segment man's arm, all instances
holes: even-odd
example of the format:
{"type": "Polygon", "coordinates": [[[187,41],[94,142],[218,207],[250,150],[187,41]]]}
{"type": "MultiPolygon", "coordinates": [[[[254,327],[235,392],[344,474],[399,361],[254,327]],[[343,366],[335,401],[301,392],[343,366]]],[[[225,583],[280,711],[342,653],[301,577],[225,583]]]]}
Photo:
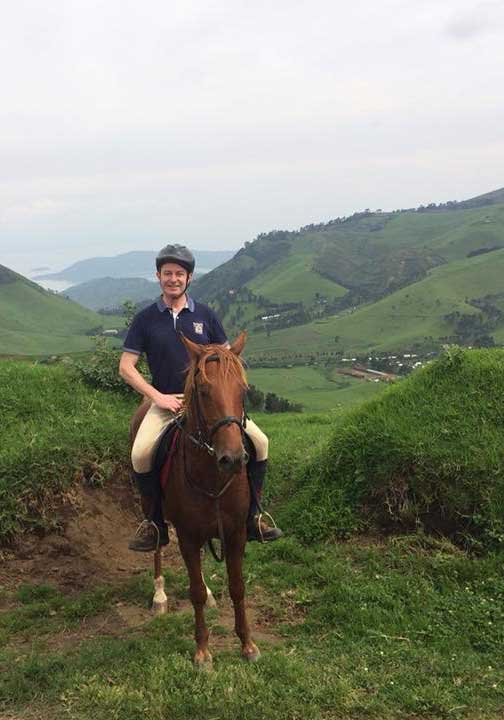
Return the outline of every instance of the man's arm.
{"type": "Polygon", "coordinates": [[[119,366],[119,374],[128,384],[141,394],[147,397],[156,405],[162,409],[170,410],[175,414],[183,408],[183,396],[166,394],[161,393],[149,383],[145,379],[136,368],[140,355],[132,352],[124,351],[121,356],[119,366]]]}

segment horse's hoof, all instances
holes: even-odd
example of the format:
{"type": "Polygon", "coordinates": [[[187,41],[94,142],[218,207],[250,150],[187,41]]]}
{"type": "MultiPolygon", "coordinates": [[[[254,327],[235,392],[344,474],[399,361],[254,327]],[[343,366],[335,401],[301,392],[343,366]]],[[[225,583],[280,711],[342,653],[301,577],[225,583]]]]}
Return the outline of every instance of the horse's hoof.
{"type": "Polygon", "coordinates": [[[261,654],[257,646],[253,645],[247,649],[242,651],[242,658],[249,663],[253,663],[257,662],[260,658],[261,654]]]}
{"type": "Polygon", "coordinates": [[[194,664],[196,668],[201,671],[207,672],[211,672],[213,668],[213,660],[211,655],[208,651],[204,652],[199,650],[194,657],[194,664]]]}

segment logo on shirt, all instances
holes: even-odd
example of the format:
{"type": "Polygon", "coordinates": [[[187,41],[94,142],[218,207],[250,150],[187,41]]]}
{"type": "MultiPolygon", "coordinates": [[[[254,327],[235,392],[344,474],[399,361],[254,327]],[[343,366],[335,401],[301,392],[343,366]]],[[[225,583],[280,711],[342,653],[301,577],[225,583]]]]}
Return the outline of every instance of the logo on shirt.
{"type": "Polygon", "coordinates": [[[203,334],[203,322],[193,322],[193,326],[194,330],[195,333],[201,335],[203,334]]]}

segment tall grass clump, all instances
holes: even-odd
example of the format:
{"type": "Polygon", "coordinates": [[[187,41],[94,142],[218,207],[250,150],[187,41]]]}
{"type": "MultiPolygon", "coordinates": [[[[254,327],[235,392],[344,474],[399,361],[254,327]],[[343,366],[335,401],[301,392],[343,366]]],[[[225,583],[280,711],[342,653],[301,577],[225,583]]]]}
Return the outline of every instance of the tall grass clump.
{"type": "Polygon", "coordinates": [[[121,467],[126,467],[128,455],[128,421],[135,404],[135,399],[87,387],[76,374],[63,365],[46,366],[13,361],[2,361],[0,365],[0,403],[2,418],[0,425],[0,544],[9,541],[24,529],[51,526],[56,520],[54,513],[54,498],[79,478],[93,484],[103,483],[121,467]]]}
{"type": "Polygon", "coordinates": [[[451,348],[441,358],[392,388],[381,396],[348,413],[335,427],[329,441],[301,472],[296,493],[285,513],[286,519],[304,539],[312,541],[347,534],[356,529],[379,527],[386,530],[432,532],[447,536],[459,543],[477,549],[504,548],[504,350],[466,350],[451,348]]]}

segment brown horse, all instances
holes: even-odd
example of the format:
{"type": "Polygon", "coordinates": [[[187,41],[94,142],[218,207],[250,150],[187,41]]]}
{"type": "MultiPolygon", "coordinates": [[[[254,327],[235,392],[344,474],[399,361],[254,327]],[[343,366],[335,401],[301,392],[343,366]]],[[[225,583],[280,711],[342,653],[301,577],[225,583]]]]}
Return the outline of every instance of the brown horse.
{"type": "MultiPolygon", "coordinates": [[[[227,567],[229,591],[234,607],[236,632],[242,644],[242,657],[249,661],[258,660],[260,653],[252,638],[246,615],[242,567],[246,538],[246,524],[250,498],[246,469],[247,456],[243,444],[243,402],[247,384],[240,356],[247,336],[243,332],[229,349],[214,345],[200,345],[183,338],[191,360],[185,386],[185,422],[172,461],[164,501],[165,518],[176,528],[180,549],[188,571],[190,583],[190,595],[195,614],[195,635],[197,647],[194,659],[197,666],[211,667],[212,657],[208,648],[209,633],[205,623],[204,606],[213,600],[202,576],[201,561],[201,548],[211,538],[221,538],[227,567]]],[[[160,554],[156,553],[155,576],[160,578],[160,554]]],[[[143,414],[140,408],[134,426],[143,414]]],[[[161,599],[160,588],[158,583],[157,590],[161,599]]]]}

